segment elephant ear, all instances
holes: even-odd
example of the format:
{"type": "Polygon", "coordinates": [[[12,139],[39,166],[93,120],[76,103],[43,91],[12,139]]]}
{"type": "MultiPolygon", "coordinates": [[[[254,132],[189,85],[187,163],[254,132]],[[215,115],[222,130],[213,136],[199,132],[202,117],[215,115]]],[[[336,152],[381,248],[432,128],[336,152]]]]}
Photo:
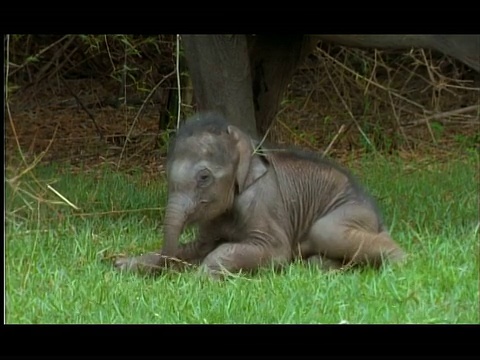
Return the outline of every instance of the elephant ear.
{"type": "Polygon", "coordinates": [[[241,193],[248,187],[267,172],[267,166],[259,157],[254,154],[254,146],[252,141],[248,136],[235,126],[230,125],[227,130],[229,135],[232,136],[236,143],[236,147],[239,154],[239,159],[236,174],[236,184],[237,184],[239,193],[241,193]]]}

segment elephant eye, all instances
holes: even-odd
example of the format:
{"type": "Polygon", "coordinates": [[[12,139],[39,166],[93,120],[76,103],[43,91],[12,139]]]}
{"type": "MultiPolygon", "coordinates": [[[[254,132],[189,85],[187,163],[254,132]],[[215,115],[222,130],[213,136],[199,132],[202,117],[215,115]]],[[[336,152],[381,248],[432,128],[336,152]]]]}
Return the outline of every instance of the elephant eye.
{"type": "Polygon", "coordinates": [[[212,178],[210,171],[206,169],[203,169],[199,171],[196,176],[196,179],[198,186],[203,187],[210,185],[212,178]]]}

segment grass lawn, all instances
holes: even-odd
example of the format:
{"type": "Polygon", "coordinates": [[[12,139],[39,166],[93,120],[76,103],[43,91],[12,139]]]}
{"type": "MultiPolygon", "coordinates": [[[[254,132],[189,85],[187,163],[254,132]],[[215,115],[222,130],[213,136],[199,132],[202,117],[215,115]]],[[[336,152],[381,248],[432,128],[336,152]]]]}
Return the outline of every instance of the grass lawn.
{"type": "MultiPolygon", "coordinates": [[[[31,173],[43,184],[49,184],[81,209],[77,211],[65,205],[38,203],[19,190],[15,194],[7,183],[6,190],[6,323],[335,323],[479,323],[478,156],[474,154],[447,161],[403,161],[397,158],[366,158],[349,164],[378,200],[393,237],[409,254],[409,261],[402,267],[386,267],[378,271],[369,269],[339,273],[321,273],[316,268],[294,263],[279,274],[266,269],[253,276],[236,276],[220,283],[199,278],[194,271],[165,274],[156,278],[147,278],[116,272],[108,261],[101,260],[118,253],[136,254],[157,249],[161,243],[161,227],[166,197],[164,180],[148,181],[139,173],[127,175],[106,170],[97,174],[72,174],[68,168],[38,167],[22,178],[19,189],[33,188],[31,173]]],[[[45,194],[53,200],[54,194],[46,189],[45,194]]],[[[192,232],[186,232],[184,240],[192,238],[192,232]]]]}

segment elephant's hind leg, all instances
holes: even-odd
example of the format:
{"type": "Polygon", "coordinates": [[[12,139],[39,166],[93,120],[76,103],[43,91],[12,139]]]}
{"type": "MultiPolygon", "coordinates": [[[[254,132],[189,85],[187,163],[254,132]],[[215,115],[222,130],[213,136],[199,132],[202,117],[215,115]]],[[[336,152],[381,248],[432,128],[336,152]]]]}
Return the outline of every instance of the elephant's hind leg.
{"type": "Polygon", "coordinates": [[[345,264],[359,265],[368,264],[375,266],[379,266],[385,261],[395,262],[402,260],[405,256],[404,252],[386,231],[379,231],[379,221],[377,216],[373,210],[356,204],[349,204],[341,207],[335,210],[331,213],[315,222],[310,231],[305,243],[306,244],[301,246],[310,252],[308,256],[320,254],[329,259],[335,259],[341,261],[345,264]]]}
{"type": "Polygon", "coordinates": [[[405,258],[405,253],[393,240],[387,232],[382,232],[377,234],[366,231],[362,229],[351,228],[344,230],[344,238],[352,245],[347,254],[348,261],[354,264],[368,264],[374,266],[380,266],[384,261],[393,262],[399,262],[405,258]]]}

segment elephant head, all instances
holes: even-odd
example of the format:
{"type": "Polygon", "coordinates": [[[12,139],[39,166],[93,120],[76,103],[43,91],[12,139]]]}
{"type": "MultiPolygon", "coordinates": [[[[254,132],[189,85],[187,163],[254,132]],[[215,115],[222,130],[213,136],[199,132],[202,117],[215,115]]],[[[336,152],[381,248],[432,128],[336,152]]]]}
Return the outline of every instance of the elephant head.
{"type": "Polygon", "coordinates": [[[167,160],[168,200],[164,222],[164,246],[161,254],[174,257],[178,248],[180,235],[186,225],[212,220],[232,209],[236,194],[240,193],[258,178],[266,172],[266,167],[263,163],[253,161],[254,143],[245,133],[235,126],[228,125],[221,116],[212,113],[201,115],[201,122],[194,118],[187,121],[185,125],[180,128],[175,139],[170,148],[167,160]]]}

